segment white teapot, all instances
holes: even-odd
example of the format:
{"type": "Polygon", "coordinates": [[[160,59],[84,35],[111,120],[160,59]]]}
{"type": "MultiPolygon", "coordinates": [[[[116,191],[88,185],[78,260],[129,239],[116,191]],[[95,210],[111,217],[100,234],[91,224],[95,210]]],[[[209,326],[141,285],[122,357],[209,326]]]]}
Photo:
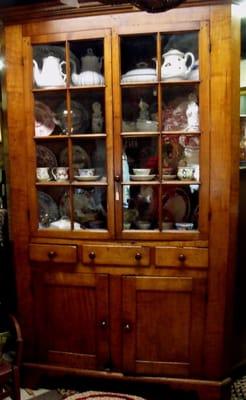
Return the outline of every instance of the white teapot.
{"type": "Polygon", "coordinates": [[[34,80],[38,87],[57,86],[65,86],[66,78],[66,74],[62,70],[62,65],[66,65],[65,61],[60,62],[60,59],[52,55],[51,54],[43,59],[42,66],[40,70],[36,61],[37,60],[33,60],[33,72],[34,80]]]}
{"type": "Polygon", "coordinates": [[[93,71],[99,73],[100,73],[102,66],[102,57],[100,57],[100,58],[95,55],[92,48],[88,48],[85,56],[81,57],[82,71],[82,72],[87,71],[93,71]]]}
{"type": "Polygon", "coordinates": [[[192,69],[195,63],[195,59],[194,54],[190,52],[184,53],[176,49],[172,49],[162,55],[164,61],[161,67],[161,77],[163,80],[168,79],[188,79],[192,69]],[[188,64],[188,60],[190,60],[189,66],[188,64]]]}

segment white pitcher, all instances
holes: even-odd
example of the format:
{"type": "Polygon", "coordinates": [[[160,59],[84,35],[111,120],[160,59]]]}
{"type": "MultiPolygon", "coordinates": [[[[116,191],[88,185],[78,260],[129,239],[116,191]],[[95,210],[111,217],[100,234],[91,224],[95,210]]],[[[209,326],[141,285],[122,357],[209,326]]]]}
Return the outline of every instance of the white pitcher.
{"type": "Polygon", "coordinates": [[[172,49],[162,55],[164,61],[161,67],[161,77],[163,80],[168,79],[188,79],[195,62],[195,56],[190,52],[184,53],[176,49],[172,49]],[[188,65],[188,61],[190,61],[189,63],[188,65]]]}

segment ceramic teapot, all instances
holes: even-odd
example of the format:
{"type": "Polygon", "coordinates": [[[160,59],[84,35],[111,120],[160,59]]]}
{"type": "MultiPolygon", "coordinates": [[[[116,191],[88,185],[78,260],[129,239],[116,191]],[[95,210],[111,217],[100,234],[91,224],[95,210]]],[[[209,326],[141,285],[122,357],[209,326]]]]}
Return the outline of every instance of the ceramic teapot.
{"type": "Polygon", "coordinates": [[[92,48],[88,48],[85,56],[81,57],[82,71],[82,72],[87,71],[93,71],[99,73],[100,73],[102,66],[102,57],[100,57],[100,58],[95,55],[92,48]]]}
{"type": "Polygon", "coordinates": [[[166,79],[174,78],[179,79],[188,79],[191,71],[195,63],[195,59],[194,54],[190,52],[184,53],[176,49],[172,49],[162,55],[164,61],[161,67],[161,78],[165,80],[166,79]]]}
{"type": "Polygon", "coordinates": [[[67,64],[64,60],[61,63],[60,59],[52,55],[43,58],[42,67],[40,70],[36,61],[37,60],[33,60],[33,72],[34,80],[38,87],[55,86],[65,86],[66,78],[66,74],[62,70],[62,66],[67,64]]]}

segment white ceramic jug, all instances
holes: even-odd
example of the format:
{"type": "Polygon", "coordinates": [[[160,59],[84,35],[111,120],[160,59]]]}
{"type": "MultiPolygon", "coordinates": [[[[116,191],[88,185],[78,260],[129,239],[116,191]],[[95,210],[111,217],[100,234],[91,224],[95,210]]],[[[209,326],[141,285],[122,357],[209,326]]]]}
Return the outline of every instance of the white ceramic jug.
{"type": "Polygon", "coordinates": [[[164,61],[161,67],[161,77],[163,80],[168,79],[188,79],[195,62],[195,56],[190,52],[184,53],[176,49],[172,49],[162,55],[164,61]],[[190,61],[188,65],[189,59],[190,61]]]}
{"type": "Polygon", "coordinates": [[[60,59],[52,55],[43,58],[42,67],[40,70],[36,61],[37,60],[33,60],[33,72],[34,80],[38,87],[57,86],[65,86],[66,78],[66,74],[62,70],[62,66],[67,64],[64,60],[61,63],[60,59]]]}

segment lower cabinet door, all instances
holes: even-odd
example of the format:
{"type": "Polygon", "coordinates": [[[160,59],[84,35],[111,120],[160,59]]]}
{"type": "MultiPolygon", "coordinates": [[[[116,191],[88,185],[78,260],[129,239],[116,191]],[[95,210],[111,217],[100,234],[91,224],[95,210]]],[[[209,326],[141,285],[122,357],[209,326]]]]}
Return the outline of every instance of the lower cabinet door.
{"type": "Polygon", "coordinates": [[[203,351],[203,341],[205,318],[205,280],[194,278],[124,276],[123,281],[123,323],[122,327],[123,333],[123,365],[124,373],[133,374],[165,376],[198,376],[202,373],[203,351]]]}
{"type": "Polygon", "coordinates": [[[35,296],[35,318],[36,336],[39,361],[47,362],[53,364],[63,365],[69,367],[91,369],[104,369],[109,361],[109,356],[108,323],[109,318],[108,295],[108,276],[101,274],[86,274],[59,272],[43,272],[40,270],[34,272],[35,296]]]}

